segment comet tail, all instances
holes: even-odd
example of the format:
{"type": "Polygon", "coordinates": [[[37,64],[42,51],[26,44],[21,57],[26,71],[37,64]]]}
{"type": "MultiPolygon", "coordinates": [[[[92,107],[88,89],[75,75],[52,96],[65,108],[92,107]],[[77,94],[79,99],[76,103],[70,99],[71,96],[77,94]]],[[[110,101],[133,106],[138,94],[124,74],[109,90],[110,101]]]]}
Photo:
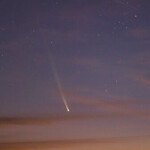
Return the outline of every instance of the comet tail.
{"type": "Polygon", "coordinates": [[[56,70],[54,62],[51,61],[51,65],[52,71],[54,75],[58,88],[58,89],[60,93],[60,95],[63,101],[67,111],[68,113],[70,111],[69,107],[67,103],[67,101],[65,97],[64,92],[63,93],[61,82],[60,82],[58,74],[56,70]]]}

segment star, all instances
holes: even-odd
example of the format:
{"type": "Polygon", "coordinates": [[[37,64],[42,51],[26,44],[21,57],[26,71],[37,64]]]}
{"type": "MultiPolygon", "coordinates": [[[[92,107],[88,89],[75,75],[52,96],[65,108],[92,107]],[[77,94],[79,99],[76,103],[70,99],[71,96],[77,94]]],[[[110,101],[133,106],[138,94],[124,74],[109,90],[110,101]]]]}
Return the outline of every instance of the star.
{"type": "Polygon", "coordinates": [[[50,41],[51,46],[54,42],[55,41],[50,41]]]}
{"type": "Polygon", "coordinates": [[[100,37],[100,33],[97,33],[97,37],[100,37]]]}
{"type": "Polygon", "coordinates": [[[33,29],[32,31],[34,34],[35,30],[35,29],[33,29]]]}
{"type": "Polygon", "coordinates": [[[58,2],[54,3],[57,5],[60,3],[58,2]]]}
{"type": "Polygon", "coordinates": [[[134,17],[137,18],[138,18],[138,15],[135,14],[134,17]]]}
{"type": "Polygon", "coordinates": [[[125,29],[128,30],[128,26],[125,26],[125,29]]]}
{"type": "Polygon", "coordinates": [[[5,28],[0,28],[1,31],[5,31],[5,28]]]}
{"type": "Polygon", "coordinates": [[[105,93],[108,93],[108,89],[105,89],[105,93]]]}
{"type": "Polygon", "coordinates": [[[115,80],[116,86],[118,82],[118,81],[119,80],[115,80]]]}

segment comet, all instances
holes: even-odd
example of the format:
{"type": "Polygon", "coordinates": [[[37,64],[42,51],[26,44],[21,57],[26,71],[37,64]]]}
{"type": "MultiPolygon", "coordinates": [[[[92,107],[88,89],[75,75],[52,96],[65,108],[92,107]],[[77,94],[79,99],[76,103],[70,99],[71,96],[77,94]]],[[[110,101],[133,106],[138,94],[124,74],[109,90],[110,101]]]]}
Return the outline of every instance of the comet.
{"type": "Polygon", "coordinates": [[[59,92],[64,104],[67,111],[68,113],[70,111],[66,98],[64,93],[62,87],[58,74],[55,66],[54,61],[53,62],[51,58],[51,66],[54,77],[56,81],[59,92]]]}

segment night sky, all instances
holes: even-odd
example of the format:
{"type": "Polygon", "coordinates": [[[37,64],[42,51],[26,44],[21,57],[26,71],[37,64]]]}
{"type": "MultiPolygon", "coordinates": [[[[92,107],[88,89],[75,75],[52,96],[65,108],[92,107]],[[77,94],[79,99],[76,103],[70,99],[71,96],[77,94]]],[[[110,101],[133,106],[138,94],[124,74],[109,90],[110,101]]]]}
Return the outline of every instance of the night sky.
{"type": "Polygon", "coordinates": [[[0,150],[7,150],[75,150],[150,150],[150,44],[150,0],[0,0],[0,150]]]}

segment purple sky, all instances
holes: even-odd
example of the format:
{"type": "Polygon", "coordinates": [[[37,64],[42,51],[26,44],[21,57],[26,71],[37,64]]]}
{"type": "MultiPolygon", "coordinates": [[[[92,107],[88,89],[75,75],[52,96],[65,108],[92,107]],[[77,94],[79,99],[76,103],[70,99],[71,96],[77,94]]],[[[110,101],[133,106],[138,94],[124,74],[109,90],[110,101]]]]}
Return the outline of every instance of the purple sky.
{"type": "Polygon", "coordinates": [[[147,0],[106,0],[48,0],[0,0],[0,7],[0,94],[0,148],[5,150],[25,147],[27,150],[36,145],[40,149],[50,149],[63,150],[66,148],[73,149],[80,146],[81,150],[90,148],[96,150],[101,148],[106,149],[124,150],[124,148],[140,150],[138,144],[145,145],[144,149],[148,150],[150,146],[147,142],[150,136],[150,104],[149,100],[150,96],[150,23],[149,15],[150,13],[150,2],[147,0]],[[54,71],[51,66],[52,60],[62,88],[62,94],[59,90],[54,71]],[[67,112],[62,98],[63,93],[71,112],[67,112]],[[117,143],[115,146],[111,143],[117,143]],[[15,142],[16,144],[9,143],[15,142]]]}

